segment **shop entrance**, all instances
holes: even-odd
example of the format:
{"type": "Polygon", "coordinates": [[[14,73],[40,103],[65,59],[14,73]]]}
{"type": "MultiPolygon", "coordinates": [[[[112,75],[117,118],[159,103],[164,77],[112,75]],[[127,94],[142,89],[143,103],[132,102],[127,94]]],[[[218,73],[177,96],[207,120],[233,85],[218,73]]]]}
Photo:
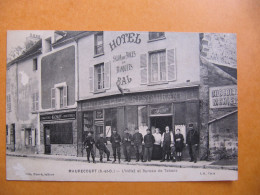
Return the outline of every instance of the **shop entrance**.
{"type": "MultiPolygon", "coordinates": [[[[170,130],[172,130],[172,116],[158,116],[154,117],[151,117],[150,120],[150,126],[153,131],[156,128],[159,128],[162,135],[163,132],[165,132],[165,127],[168,126],[170,127],[170,130]]],[[[155,132],[151,132],[153,133],[155,132]]]]}
{"type": "Polygon", "coordinates": [[[45,149],[44,153],[47,154],[51,154],[51,149],[50,134],[50,127],[47,125],[45,125],[44,130],[44,134],[45,140],[44,138],[45,144],[45,149]]]}

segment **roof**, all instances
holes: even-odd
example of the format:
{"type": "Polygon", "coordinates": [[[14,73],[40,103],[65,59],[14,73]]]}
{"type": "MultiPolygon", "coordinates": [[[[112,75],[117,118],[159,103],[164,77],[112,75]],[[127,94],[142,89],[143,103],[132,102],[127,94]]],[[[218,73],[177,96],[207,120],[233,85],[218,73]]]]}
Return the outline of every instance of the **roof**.
{"type": "Polygon", "coordinates": [[[69,43],[74,41],[78,39],[92,34],[98,31],[56,31],[54,32],[64,37],[62,37],[62,38],[58,40],[54,43],[52,45],[53,47],[60,46],[60,45],[69,43]]]}
{"type": "Polygon", "coordinates": [[[7,66],[9,66],[19,61],[27,58],[31,56],[33,56],[37,54],[41,54],[42,42],[42,40],[40,40],[36,42],[32,47],[27,50],[22,54],[7,64],[7,66]]]}

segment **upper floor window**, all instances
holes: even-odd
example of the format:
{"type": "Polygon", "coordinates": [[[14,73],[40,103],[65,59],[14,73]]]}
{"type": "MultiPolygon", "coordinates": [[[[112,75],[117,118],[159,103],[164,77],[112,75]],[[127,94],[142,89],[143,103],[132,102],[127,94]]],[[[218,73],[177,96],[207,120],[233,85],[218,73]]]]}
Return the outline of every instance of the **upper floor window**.
{"type": "Polygon", "coordinates": [[[165,38],[165,33],[163,32],[149,32],[149,40],[155,40],[165,38]]]}
{"type": "Polygon", "coordinates": [[[33,71],[36,71],[38,68],[37,58],[33,59],[33,71]]]}
{"type": "Polygon", "coordinates": [[[11,112],[11,96],[9,93],[6,97],[6,103],[7,109],[6,107],[7,111],[7,112],[11,112]]]}
{"type": "Polygon", "coordinates": [[[104,49],[103,36],[103,32],[98,32],[100,33],[95,34],[94,41],[95,41],[94,48],[95,55],[99,55],[104,53],[104,49]]]}
{"type": "Polygon", "coordinates": [[[104,77],[104,63],[96,65],[95,66],[94,75],[96,79],[94,80],[96,81],[95,84],[95,90],[99,90],[104,89],[105,84],[104,77]]]}
{"type": "Polygon", "coordinates": [[[149,57],[150,59],[150,80],[151,82],[166,81],[166,54],[165,50],[163,51],[156,52],[154,53],[150,53],[149,57]]]}
{"type": "Polygon", "coordinates": [[[54,108],[58,109],[62,108],[67,107],[67,92],[68,88],[66,84],[64,83],[60,84],[55,85],[55,87],[51,89],[51,107],[54,108]]]}
{"type": "Polygon", "coordinates": [[[50,38],[45,39],[45,52],[49,52],[53,50],[52,49],[51,37],[48,37],[50,38]]]}

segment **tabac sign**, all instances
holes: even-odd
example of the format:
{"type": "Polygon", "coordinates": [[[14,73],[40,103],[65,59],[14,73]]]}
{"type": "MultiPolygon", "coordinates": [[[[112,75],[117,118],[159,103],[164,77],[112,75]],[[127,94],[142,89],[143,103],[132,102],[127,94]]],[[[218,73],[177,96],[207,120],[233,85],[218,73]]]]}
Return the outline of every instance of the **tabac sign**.
{"type": "Polygon", "coordinates": [[[233,85],[229,86],[213,87],[209,88],[210,108],[222,108],[237,107],[237,85],[233,85]]]}

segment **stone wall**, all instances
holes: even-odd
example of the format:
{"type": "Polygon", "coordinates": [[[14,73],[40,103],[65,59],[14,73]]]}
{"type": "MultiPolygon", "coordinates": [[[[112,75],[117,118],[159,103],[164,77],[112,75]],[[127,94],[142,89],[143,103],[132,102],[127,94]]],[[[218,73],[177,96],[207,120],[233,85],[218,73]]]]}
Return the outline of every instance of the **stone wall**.
{"type": "Polygon", "coordinates": [[[220,64],[234,68],[236,65],[236,36],[232,34],[203,33],[205,34],[200,34],[200,46],[201,52],[200,59],[201,57],[200,66],[200,87],[199,91],[200,97],[200,120],[201,124],[200,133],[200,156],[201,160],[221,159],[220,151],[225,151],[228,153],[224,157],[237,157],[237,124],[237,115],[232,116],[209,125],[209,121],[234,112],[238,107],[230,108],[209,109],[209,88],[212,87],[232,85],[237,85],[237,80],[233,77],[213,64],[215,63],[220,64]],[[229,127],[231,123],[234,126],[229,127]]]}

